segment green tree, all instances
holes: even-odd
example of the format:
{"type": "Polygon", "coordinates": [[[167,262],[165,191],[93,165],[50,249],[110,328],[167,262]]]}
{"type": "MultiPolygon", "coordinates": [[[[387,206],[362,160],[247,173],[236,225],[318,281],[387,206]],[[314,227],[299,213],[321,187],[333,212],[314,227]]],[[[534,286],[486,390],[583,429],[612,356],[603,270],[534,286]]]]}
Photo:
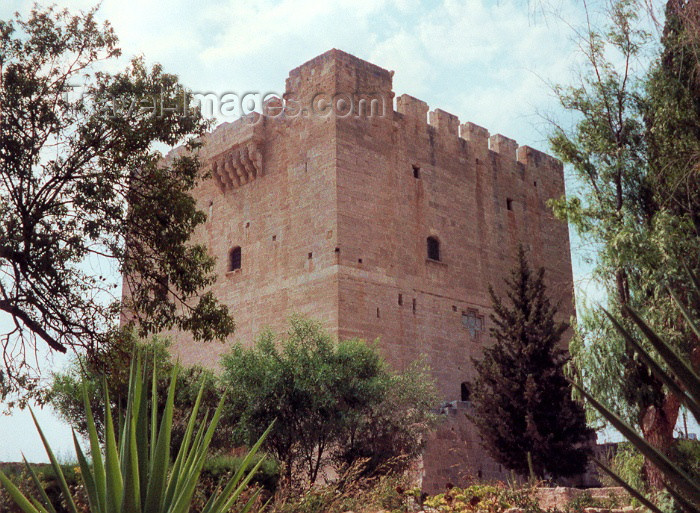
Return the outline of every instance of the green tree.
{"type": "MultiPolygon", "coordinates": [[[[660,46],[640,27],[639,15],[646,7],[636,0],[619,0],[611,3],[603,28],[587,26],[581,45],[587,61],[577,85],[557,89],[563,107],[577,114],[575,127],[569,131],[557,126],[550,140],[554,153],[570,166],[579,185],[570,197],[552,202],[556,214],[572,223],[583,240],[596,248],[596,276],[607,292],[607,307],[630,328],[624,307],[633,307],[678,351],[698,368],[700,364],[700,348],[666,289],[667,283],[682,291],[687,280],[683,265],[697,272],[700,267],[700,200],[697,167],[700,154],[700,114],[698,96],[698,32],[688,31],[691,9],[697,14],[697,3],[672,0],[666,3],[666,21],[660,46]]],[[[607,316],[596,310],[584,310],[577,328],[578,334],[571,348],[578,379],[601,401],[642,432],[645,438],[664,453],[669,453],[680,402],[637,356],[637,350],[613,328],[607,316]]],[[[653,487],[662,487],[662,476],[648,461],[644,468],[653,487]]]]}
{"type": "Polygon", "coordinates": [[[301,481],[300,476],[313,483],[325,467],[332,466],[339,470],[363,458],[369,458],[370,471],[405,452],[414,457],[433,419],[429,411],[434,393],[434,383],[422,370],[414,369],[405,374],[397,375],[391,373],[375,348],[357,339],[336,342],[321,327],[319,323],[293,316],[289,331],[285,337],[279,337],[270,331],[264,332],[250,349],[237,344],[222,360],[223,370],[222,379],[227,386],[229,397],[228,405],[240,416],[235,428],[239,443],[252,444],[274,419],[277,419],[263,447],[284,464],[287,480],[301,481]],[[398,406],[389,416],[381,410],[398,406]],[[396,385],[405,385],[404,391],[391,390],[396,385]],[[395,437],[396,445],[387,442],[389,436],[395,437]]]}
{"type": "Polygon", "coordinates": [[[11,331],[2,335],[3,367],[0,376],[0,397],[22,390],[31,391],[37,387],[36,371],[27,356],[40,344],[60,353],[72,349],[93,352],[109,341],[120,311],[115,269],[127,277],[124,307],[144,334],[174,327],[191,331],[196,340],[224,339],[235,327],[226,309],[205,289],[214,282],[213,261],[203,246],[189,242],[194,228],[205,220],[205,214],[197,209],[190,191],[204,175],[195,151],[164,162],[153,146],[186,143],[193,151],[210,124],[190,103],[190,97],[174,75],[166,74],[158,64],[150,69],[138,58],[119,74],[96,71],[101,62],[120,56],[115,34],[109,24],[98,25],[94,10],[74,16],[51,7],[44,9],[34,8],[25,21],[17,13],[13,19],[0,22],[0,285],[0,310],[12,318],[11,331]]]}
{"type": "MultiPolygon", "coordinates": [[[[105,388],[109,395],[111,410],[124,413],[128,405],[129,371],[133,354],[145,354],[144,365],[148,373],[152,373],[153,366],[158,377],[157,386],[158,408],[161,412],[165,405],[170,376],[175,366],[168,349],[169,341],[156,337],[141,343],[132,333],[125,333],[119,341],[111,343],[96,358],[88,359],[76,356],[66,370],[53,374],[51,385],[47,395],[48,400],[58,414],[79,434],[87,439],[89,433],[85,405],[85,392],[94,416],[94,420],[98,435],[102,441],[104,434],[105,388]]],[[[215,375],[209,370],[196,366],[179,368],[179,384],[174,397],[174,410],[171,433],[172,450],[177,452],[185,434],[186,425],[201,387],[202,393],[199,421],[203,421],[205,415],[216,408],[223,392],[215,375]]],[[[224,416],[219,428],[212,438],[210,449],[215,452],[230,448],[232,439],[232,421],[224,416]]]]}
{"type": "Polygon", "coordinates": [[[471,398],[474,408],[473,419],[480,432],[485,447],[494,459],[508,468],[522,475],[529,473],[529,457],[534,473],[539,477],[568,477],[585,471],[594,433],[586,424],[583,406],[572,399],[571,388],[562,371],[568,355],[561,347],[561,337],[568,327],[566,323],[555,321],[556,307],[551,305],[546,293],[543,267],[533,274],[526,260],[524,249],[520,247],[518,254],[518,264],[506,281],[508,304],[504,303],[490,288],[494,312],[491,316],[494,326],[490,331],[495,343],[484,350],[483,360],[474,362],[477,373],[471,398]]]}
{"type": "Polygon", "coordinates": [[[421,455],[426,441],[426,433],[437,424],[438,417],[430,413],[440,401],[429,367],[423,360],[417,360],[402,373],[384,373],[381,379],[382,400],[372,402],[348,416],[343,430],[337,441],[333,457],[334,463],[342,468],[347,468],[357,461],[364,461],[366,475],[380,469],[384,473],[391,471],[400,472],[421,455]]]}

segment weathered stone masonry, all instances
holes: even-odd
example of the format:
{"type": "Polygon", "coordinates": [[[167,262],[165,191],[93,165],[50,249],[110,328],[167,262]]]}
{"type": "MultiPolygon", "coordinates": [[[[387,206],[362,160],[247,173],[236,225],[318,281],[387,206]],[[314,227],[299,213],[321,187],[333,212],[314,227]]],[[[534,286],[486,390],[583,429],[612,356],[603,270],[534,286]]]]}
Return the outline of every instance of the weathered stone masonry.
{"type": "MultiPolygon", "coordinates": [[[[264,326],[283,331],[289,314],[296,312],[321,320],[337,337],[379,338],[382,353],[399,370],[423,354],[432,368],[445,401],[461,400],[462,383],[473,378],[472,357],[478,357],[488,338],[490,303],[488,285],[502,291],[502,280],[512,268],[518,242],[528,247],[534,264],[546,267],[549,288],[566,319],[573,311],[573,285],[567,225],[555,220],[545,201],[564,194],[563,166],[554,158],[471,123],[460,124],[458,117],[438,109],[430,112],[426,103],[405,94],[393,100],[392,72],[334,49],[289,72],[284,100],[296,109],[283,113],[279,102],[269,102],[266,116],[253,115],[219,127],[207,137],[202,154],[214,177],[199,186],[194,195],[209,219],[197,235],[217,258],[218,280],[212,291],[231,308],[237,323],[235,339],[250,343],[264,326]],[[319,98],[329,100],[320,109],[326,116],[310,110],[319,98]]],[[[447,421],[429,444],[424,460],[425,486],[433,489],[458,480],[466,471],[484,478],[504,476],[482,453],[472,426],[465,421],[462,402],[447,411],[447,421]]],[[[215,366],[226,345],[193,343],[185,334],[175,334],[174,350],[184,362],[215,366]]]]}

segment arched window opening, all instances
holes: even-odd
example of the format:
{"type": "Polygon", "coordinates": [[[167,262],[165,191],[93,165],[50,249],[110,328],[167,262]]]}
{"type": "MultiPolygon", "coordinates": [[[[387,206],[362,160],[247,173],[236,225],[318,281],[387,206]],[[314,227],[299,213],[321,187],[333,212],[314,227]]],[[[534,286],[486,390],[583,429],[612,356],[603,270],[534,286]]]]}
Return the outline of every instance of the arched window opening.
{"type": "Polygon", "coordinates": [[[237,270],[241,268],[241,250],[240,246],[236,246],[230,250],[229,255],[229,265],[228,270],[229,272],[237,270]]]}
{"type": "Polygon", "coordinates": [[[435,237],[432,236],[427,238],[427,249],[428,259],[438,261],[440,261],[440,244],[439,240],[435,237]]]}
{"type": "Polygon", "coordinates": [[[460,387],[461,395],[461,401],[465,401],[465,402],[470,400],[470,392],[468,384],[468,382],[462,382],[460,387]]]}

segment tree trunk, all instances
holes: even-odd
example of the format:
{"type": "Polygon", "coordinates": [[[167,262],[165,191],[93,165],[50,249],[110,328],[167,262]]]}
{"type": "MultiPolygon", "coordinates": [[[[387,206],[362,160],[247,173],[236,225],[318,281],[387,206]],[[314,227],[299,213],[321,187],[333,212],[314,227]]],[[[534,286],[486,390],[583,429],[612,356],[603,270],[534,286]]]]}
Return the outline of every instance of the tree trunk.
{"type": "MultiPolygon", "coordinates": [[[[653,405],[646,408],[642,415],[641,426],[644,439],[663,454],[668,455],[670,449],[673,441],[673,432],[679,414],[680,402],[673,394],[667,394],[664,399],[661,408],[653,405]]],[[[655,490],[659,490],[663,489],[663,475],[658,468],[645,459],[644,466],[648,484],[655,490]]]]}

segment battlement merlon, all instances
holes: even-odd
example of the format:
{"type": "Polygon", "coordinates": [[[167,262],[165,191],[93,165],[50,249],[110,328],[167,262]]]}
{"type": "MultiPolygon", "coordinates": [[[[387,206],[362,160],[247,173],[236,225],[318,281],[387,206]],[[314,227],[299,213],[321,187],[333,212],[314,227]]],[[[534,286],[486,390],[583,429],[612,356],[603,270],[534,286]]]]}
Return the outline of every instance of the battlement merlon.
{"type": "Polygon", "coordinates": [[[397,112],[418,122],[426,123],[429,107],[427,103],[423,101],[406,94],[397,97],[397,112]]]}
{"type": "Polygon", "coordinates": [[[430,112],[429,117],[429,124],[437,129],[438,133],[459,136],[459,118],[455,115],[449,113],[440,109],[436,109],[430,112]]]}
{"type": "Polygon", "coordinates": [[[517,152],[517,161],[528,167],[550,167],[563,175],[563,165],[560,160],[550,155],[526,145],[518,147],[517,152]]]}

